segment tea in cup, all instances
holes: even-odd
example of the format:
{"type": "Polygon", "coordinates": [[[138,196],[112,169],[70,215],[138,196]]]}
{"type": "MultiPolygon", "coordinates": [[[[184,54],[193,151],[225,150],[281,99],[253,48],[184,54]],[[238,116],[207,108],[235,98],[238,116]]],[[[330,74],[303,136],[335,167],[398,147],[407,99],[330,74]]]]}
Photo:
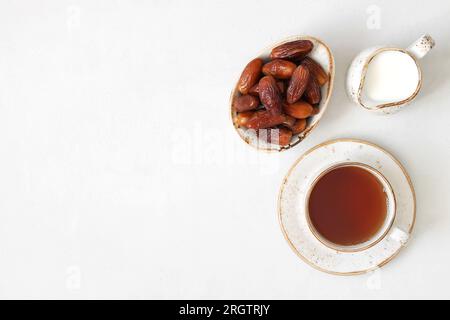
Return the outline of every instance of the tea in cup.
{"type": "Polygon", "coordinates": [[[312,184],[307,196],[306,207],[306,217],[310,230],[320,242],[333,249],[344,252],[351,252],[364,250],[374,245],[383,239],[392,227],[396,214],[396,203],[394,193],[389,183],[383,175],[375,169],[365,164],[359,163],[340,163],[321,172],[312,184]]]}

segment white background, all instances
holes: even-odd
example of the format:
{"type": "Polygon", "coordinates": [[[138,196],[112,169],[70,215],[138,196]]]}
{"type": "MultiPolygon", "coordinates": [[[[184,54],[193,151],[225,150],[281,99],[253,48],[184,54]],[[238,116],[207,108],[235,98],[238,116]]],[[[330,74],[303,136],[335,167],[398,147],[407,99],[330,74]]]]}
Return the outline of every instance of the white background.
{"type": "Polygon", "coordinates": [[[356,298],[449,298],[450,270],[450,120],[449,101],[450,86],[449,1],[206,1],[56,1],[28,1],[1,1],[0,12],[0,298],[356,298]],[[352,277],[338,277],[320,273],[303,263],[288,247],[278,225],[276,213],[278,187],[291,164],[306,150],[326,140],[341,137],[362,138],[381,145],[400,159],[411,175],[417,194],[417,224],[411,244],[392,262],[375,274],[352,277]],[[244,65],[262,49],[285,36],[307,34],[322,38],[334,51],[336,62],[335,90],[329,108],[318,128],[300,146],[280,155],[260,154],[242,143],[230,126],[228,96],[244,65]],[[422,62],[425,83],[419,98],[402,112],[386,117],[373,115],[349,103],[344,91],[345,70],[356,53],[367,47],[384,43],[405,47],[428,31],[438,44],[422,62]],[[379,8],[380,28],[371,21],[379,8]]]}

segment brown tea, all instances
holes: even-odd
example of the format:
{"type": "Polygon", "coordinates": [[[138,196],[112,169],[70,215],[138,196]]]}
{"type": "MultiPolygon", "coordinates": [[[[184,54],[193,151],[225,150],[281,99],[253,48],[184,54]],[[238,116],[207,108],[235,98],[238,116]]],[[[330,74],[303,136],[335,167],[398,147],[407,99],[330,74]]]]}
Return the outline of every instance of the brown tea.
{"type": "Polygon", "coordinates": [[[356,166],[343,166],[332,170],[321,177],[314,186],[311,192],[308,205],[311,224],[322,237],[334,244],[348,246],[362,243],[371,239],[383,225],[387,215],[387,201],[383,186],[376,176],[367,170],[356,166]]]}

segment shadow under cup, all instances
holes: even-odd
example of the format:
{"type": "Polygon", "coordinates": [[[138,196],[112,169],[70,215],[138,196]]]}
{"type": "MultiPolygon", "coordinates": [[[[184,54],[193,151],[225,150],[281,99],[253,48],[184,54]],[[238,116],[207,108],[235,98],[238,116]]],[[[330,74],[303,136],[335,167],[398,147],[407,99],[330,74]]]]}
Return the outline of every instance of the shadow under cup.
{"type": "Polygon", "coordinates": [[[324,170],[313,180],[306,197],[306,217],[310,230],[318,240],[328,247],[337,251],[348,252],[361,251],[373,246],[384,238],[392,227],[396,214],[396,204],[394,192],[388,180],[377,170],[365,164],[352,162],[347,162],[335,165],[324,170]]]}

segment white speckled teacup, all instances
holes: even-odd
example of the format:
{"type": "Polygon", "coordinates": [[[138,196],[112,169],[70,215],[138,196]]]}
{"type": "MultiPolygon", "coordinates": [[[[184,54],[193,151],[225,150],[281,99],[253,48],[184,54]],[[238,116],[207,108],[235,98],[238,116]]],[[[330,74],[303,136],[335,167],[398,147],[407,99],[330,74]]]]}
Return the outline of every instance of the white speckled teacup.
{"type": "Polygon", "coordinates": [[[348,70],[347,77],[347,94],[351,100],[365,109],[379,113],[388,114],[395,112],[415,99],[421,88],[422,84],[422,73],[419,65],[418,60],[422,58],[434,47],[435,43],[431,36],[427,35],[423,35],[406,49],[389,46],[380,46],[368,48],[360,53],[355,57],[348,70]],[[363,92],[366,74],[370,63],[378,54],[386,51],[398,51],[407,54],[413,59],[417,67],[418,75],[417,87],[413,94],[407,98],[400,101],[396,101],[387,103],[374,101],[364,97],[363,92]]]}
{"type": "Polygon", "coordinates": [[[373,246],[383,239],[390,230],[396,217],[396,199],[392,187],[387,179],[376,169],[366,164],[355,162],[343,162],[334,165],[320,172],[313,181],[313,182],[309,188],[306,198],[305,207],[306,220],[311,231],[318,240],[328,247],[340,252],[352,252],[361,251],[373,246]],[[382,225],[376,233],[368,240],[362,243],[349,246],[339,245],[331,242],[324,237],[314,228],[309,215],[309,199],[312,191],[319,180],[328,173],[338,168],[349,167],[357,167],[367,171],[377,179],[383,188],[386,198],[386,216],[382,225]]]}

